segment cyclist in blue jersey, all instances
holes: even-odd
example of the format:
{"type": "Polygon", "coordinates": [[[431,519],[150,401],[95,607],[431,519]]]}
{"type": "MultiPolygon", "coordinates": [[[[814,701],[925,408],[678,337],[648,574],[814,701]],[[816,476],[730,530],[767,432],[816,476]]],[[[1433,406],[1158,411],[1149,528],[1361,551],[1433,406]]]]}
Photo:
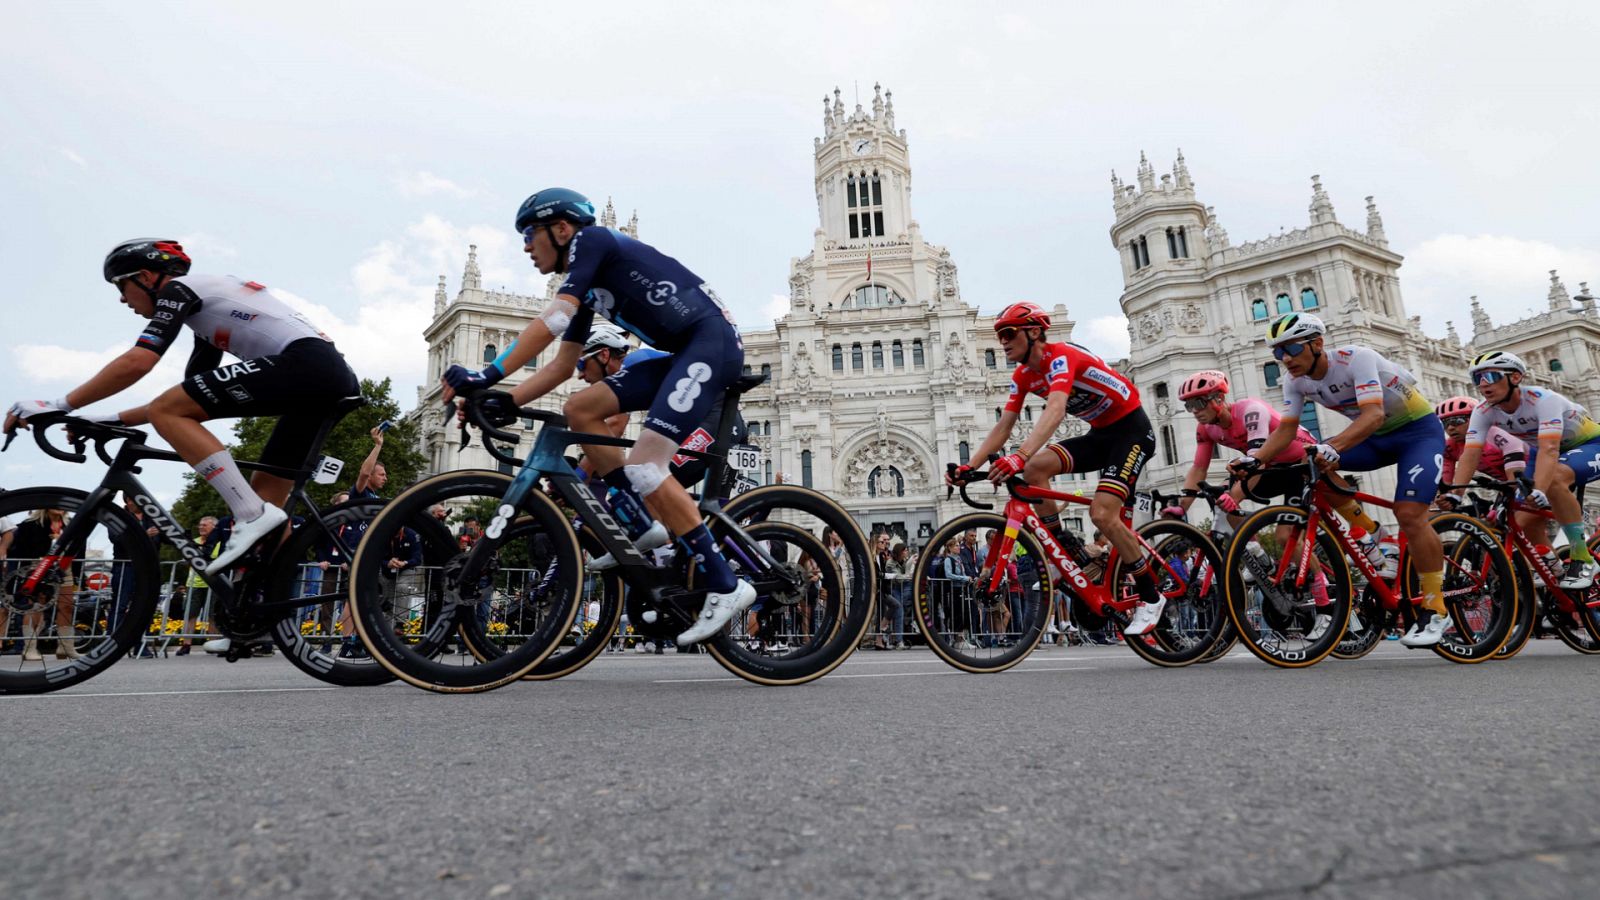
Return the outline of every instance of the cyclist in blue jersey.
{"type": "Polygon", "coordinates": [[[756,593],[748,581],[737,578],[720,553],[686,489],[671,477],[668,463],[741,371],[745,352],[731,316],[706,282],[673,258],[614,229],[597,225],[593,205],[581,193],[552,187],[533,194],[520,206],[514,225],[524,240],[524,249],[542,274],[557,272],[567,275],[554,300],[493,363],[478,373],[454,365],[443,375],[447,400],[457,389],[493,385],[560,338],[562,343],[554,363],[539,370],[511,391],[514,404],[525,404],[555,388],[579,362],[598,315],[672,356],[639,364],[636,375],[614,385],[603,381],[578,394],[587,401],[567,404],[565,414],[573,430],[604,434],[606,419],[622,411],[646,410],[641,436],[625,457],[618,447],[586,447],[596,472],[641,521],[648,521],[647,510],[679,536],[705,575],[708,593],[698,621],[678,637],[678,644],[698,643],[715,634],[753,603],[756,593]]]}

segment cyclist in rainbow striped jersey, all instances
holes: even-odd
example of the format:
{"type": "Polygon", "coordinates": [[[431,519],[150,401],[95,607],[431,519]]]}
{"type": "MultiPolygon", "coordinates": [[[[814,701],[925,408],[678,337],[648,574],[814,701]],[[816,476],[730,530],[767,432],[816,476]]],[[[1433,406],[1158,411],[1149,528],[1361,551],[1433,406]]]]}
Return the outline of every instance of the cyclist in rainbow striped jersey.
{"type": "Polygon", "coordinates": [[[1527,369],[1521,359],[1506,351],[1489,351],[1474,358],[1468,372],[1484,399],[1470,414],[1461,457],[1457,464],[1451,491],[1457,491],[1467,485],[1480,464],[1487,438],[1496,426],[1528,443],[1528,464],[1533,470],[1533,488],[1522,500],[1533,508],[1550,510],[1569,541],[1569,563],[1560,584],[1563,589],[1585,590],[1595,582],[1596,564],[1584,540],[1581,506],[1570,489],[1600,476],[1600,427],[1584,408],[1554,391],[1525,384],[1527,369]]]}
{"type": "MultiPolygon", "coordinates": [[[[1274,321],[1268,329],[1268,343],[1291,377],[1284,380],[1281,422],[1257,454],[1262,459],[1274,458],[1296,439],[1303,407],[1308,399],[1348,417],[1352,424],[1311,448],[1322,470],[1370,471],[1394,465],[1399,468],[1393,508],[1419,577],[1422,592],[1416,624],[1400,639],[1406,647],[1434,646],[1453,623],[1443,601],[1443,550],[1439,537],[1430,527],[1429,512],[1443,471],[1444,433],[1432,406],[1416,388],[1412,374],[1368,347],[1350,346],[1324,349],[1325,327],[1319,317],[1305,313],[1289,313],[1274,321]]],[[[1339,510],[1342,517],[1368,532],[1376,531],[1376,523],[1352,501],[1339,510]]]]}

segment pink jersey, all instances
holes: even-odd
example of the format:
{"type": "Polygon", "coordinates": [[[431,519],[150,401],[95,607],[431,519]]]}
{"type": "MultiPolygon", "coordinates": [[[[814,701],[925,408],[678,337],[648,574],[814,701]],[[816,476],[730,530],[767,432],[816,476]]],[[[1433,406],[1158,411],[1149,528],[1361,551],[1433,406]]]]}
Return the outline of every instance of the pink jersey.
{"type": "MultiPolygon", "coordinates": [[[[1230,407],[1231,425],[1225,429],[1219,425],[1200,424],[1197,429],[1197,448],[1194,463],[1195,468],[1207,469],[1212,461],[1215,447],[1219,445],[1242,452],[1260,446],[1281,422],[1281,413],[1270,404],[1256,398],[1245,398],[1234,402],[1230,407]]],[[[1303,461],[1306,446],[1317,442],[1305,428],[1299,428],[1294,441],[1270,463],[1291,463],[1303,461]]]]}
{"type": "MultiPolygon", "coordinates": [[[[1497,426],[1491,426],[1488,432],[1488,437],[1482,446],[1477,471],[1497,480],[1507,480],[1506,464],[1526,460],[1526,443],[1497,426]]],[[[1454,484],[1457,464],[1467,444],[1466,440],[1452,441],[1447,438],[1443,469],[1443,482],[1454,484]]]]}

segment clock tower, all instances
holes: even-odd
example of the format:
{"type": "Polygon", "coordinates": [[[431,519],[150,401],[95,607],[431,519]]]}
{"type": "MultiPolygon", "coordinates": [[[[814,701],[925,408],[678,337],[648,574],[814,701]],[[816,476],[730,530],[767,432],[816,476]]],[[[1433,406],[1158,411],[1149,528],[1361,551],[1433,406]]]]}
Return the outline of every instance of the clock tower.
{"type": "Polygon", "coordinates": [[[909,201],[910,170],[905,131],[895,131],[892,91],[885,93],[876,83],[870,113],[857,103],[853,113],[846,115],[839,89],[834,90],[832,100],[824,96],[824,136],[814,139],[815,187],[821,225],[827,239],[843,243],[879,240],[905,234],[911,221],[909,201]]]}

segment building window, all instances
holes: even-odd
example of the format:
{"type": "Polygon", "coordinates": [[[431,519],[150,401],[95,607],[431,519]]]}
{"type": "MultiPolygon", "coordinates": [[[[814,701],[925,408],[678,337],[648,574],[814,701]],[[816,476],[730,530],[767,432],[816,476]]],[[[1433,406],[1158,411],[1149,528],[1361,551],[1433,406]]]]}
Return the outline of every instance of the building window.
{"type": "Polygon", "coordinates": [[[906,301],[887,286],[873,284],[857,288],[844,302],[845,308],[873,308],[904,305],[906,301]]]}
{"type": "Polygon", "coordinates": [[[925,365],[925,361],[923,345],[921,339],[914,339],[912,347],[913,351],[913,364],[914,368],[923,368],[925,365]]]}
{"type": "Polygon", "coordinates": [[[1251,301],[1251,317],[1253,321],[1261,321],[1267,319],[1268,315],[1268,308],[1264,299],[1260,298],[1256,298],[1251,301]]]}
{"type": "Polygon", "coordinates": [[[1317,309],[1320,305],[1319,299],[1314,289],[1310,288],[1305,288],[1300,292],[1301,302],[1301,308],[1304,310],[1312,310],[1317,309]]]}
{"type": "Polygon", "coordinates": [[[874,341],[872,345],[872,362],[873,368],[880,370],[884,368],[884,356],[882,343],[878,341],[874,341]]]}
{"type": "Polygon", "coordinates": [[[844,372],[844,361],[842,345],[835,343],[832,347],[832,369],[836,372],[844,372]]]}
{"type": "Polygon", "coordinates": [[[1266,387],[1278,387],[1280,379],[1280,366],[1275,362],[1268,362],[1263,366],[1263,371],[1266,387]]]}
{"type": "Polygon", "coordinates": [[[1306,400],[1302,409],[1300,423],[1318,442],[1322,440],[1316,405],[1312,400],[1306,400]]]}
{"type": "Polygon", "coordinates": [[[970,449],[968,441],[961,441],[958,446],[958,456],[959,464],[966,465],[970,462],[970,449]]]}
{"type": "Polygon", "coordinates": [[[892,362],[894,367],[898,369],[904,368],[905,363],[903,343],[899,340],[892,341],[892,362]]]}
{"type": "Polygon", "coordinates": [[[850,173],[847,179],[847,215],[850,239],[881,237],[885,234],[882,206],[881,180],[876,172],[870,173],[850,173]]]}
{"type": "Polygon", "coordinates": [[[869,474],[867,481],[867,492],[869,497],[890,496],[903,497],[905,493],[904,479],[898,469],[892,466],[884,467],[880,466],[873,469],[869,474]]]}
{"type": "Polygon", "coordinates": [[[770,379],[772,367],[770,363],[762,363],[760,367],[760,373],[764,379],[770,379]]]}
{"type": "Polygon", "coordinates": [[[1188,258],[1188,253],[1185,228],[1181,226],[1176,227],[1170,227],[1166,229],[1166,236],[1170,259],[1188,258]]]}
{"type": "Polygon", "coordinates": [[[1150,266],[1147,238],[1142,236],[1130,241],[1130,249],[1135,271],[1150,266]]]}
{"type": "Polygon", "coordinates": [[[863,349],[861,343],[853,343],[851,351],[851,362],[853,371],[861,371],[863,368],[863,349]]]}
{"type": "Polygon", "coordinates": [[[764,467],[764,479],[763,484],[773,484],[773,464],[770,458],[766,460],[764,467]]]}
{"type": "Polygon", "coordinates": [[[813,487],[813,472],[812,451],[808,450],[804,450],[801,454],[802,480],[802,486],[809,488],[813,487]]]}
{"type": "Polygon", "coordinates": [[[1161,440],[1164,464],[1172,465],[1177,463],[1177,452],[1173,428],[1169,425],[1163,425],[1161,429],[1161,440]]]}
{"type": "Polygon", "coordinates": [[[1157,399],[1168,399],[1169,395],[1167,384],[1166,382],[1159,382],[1154,385],[1154,394],[1157,399]]]}
{"type": "Polygon", "coordinates": [[[483,362],[488,363],[493,363],[498,354],[497,347],[494,343],[487,343],[484,348],[483,357],[483,362]]]}
{"type": "Polygon", "coordinates": [[[1552,358],[1548,363],[1549,372],[1563,372],[1563,365],[1560,359],[1552,358]]]}
{"type": "Polygon", "coordinates": [[[1281,315],[1292,312],[1293,308],[1290,296],[1286,293],[1280,293],[1276,298],[1275,304],[1277,313],[1281,315]]]}
{"type": "Polygon", "coordinates": [[[984,352],[986,368],[993,369],[997,368],[997,361],[995,349],[987,349],[984,352]]]}
{"type": "Polygon", "coordinates": [[[538,368],[539,361],[537,355],[535,355],[525,364],[524,368],[530,370],[534,370],[538,368]]]}
{"type": "Polygon", "coordinates": [[[748,376],[752,374],[752,366],[749,364],[744,364],[742,367],[742,376],[748,376]]]}
{"type": "Polygon", "coordinates": [[[995,420],[998,422],[1001,418],[1002,413],[1002,409],[997,407],[993,409],[995,420]]]}

